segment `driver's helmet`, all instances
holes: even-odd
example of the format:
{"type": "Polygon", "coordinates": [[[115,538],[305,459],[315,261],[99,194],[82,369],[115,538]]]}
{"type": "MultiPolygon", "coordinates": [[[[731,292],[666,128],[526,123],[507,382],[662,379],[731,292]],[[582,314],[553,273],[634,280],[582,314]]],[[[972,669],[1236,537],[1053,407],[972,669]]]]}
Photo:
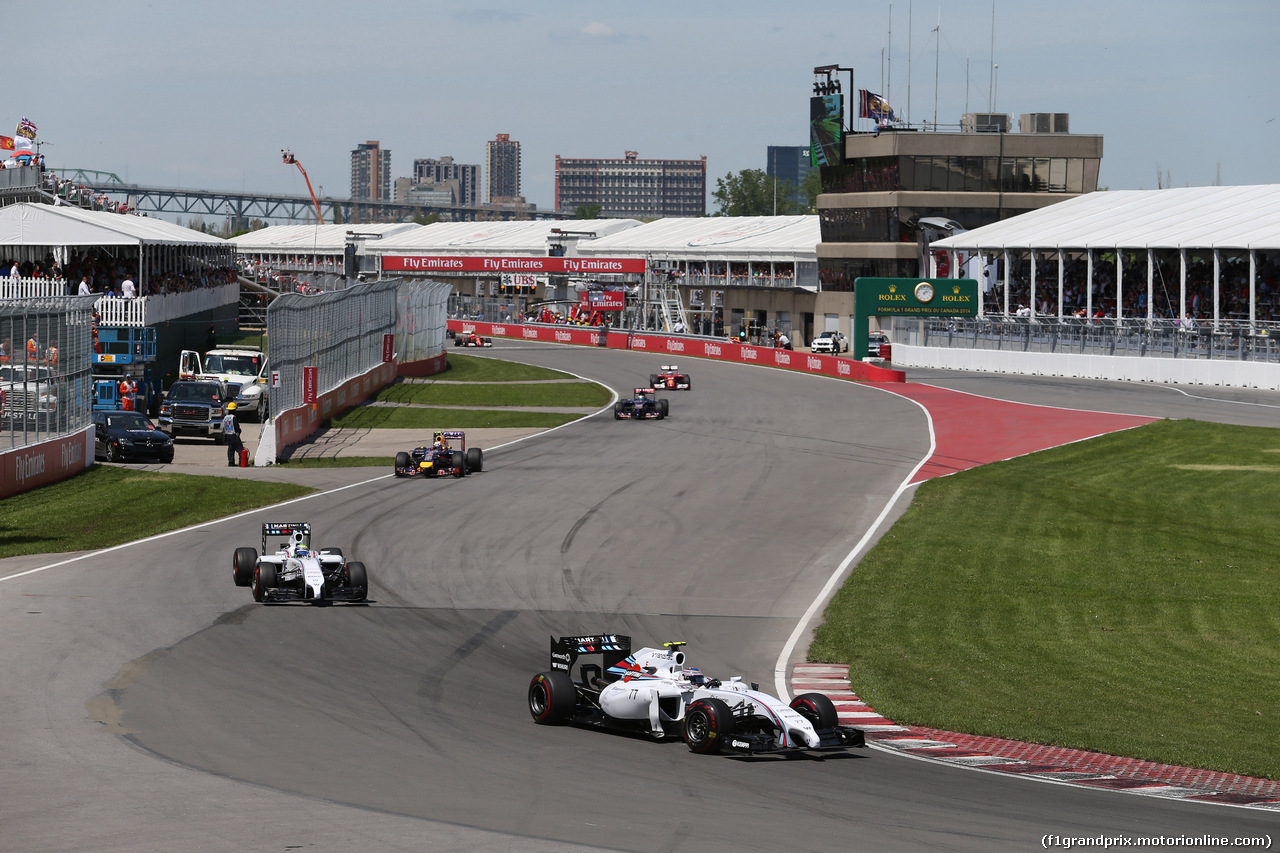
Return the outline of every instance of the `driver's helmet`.
{"type": "Polygon", "coordinates": [[[309,556],[309,551],[305,546],[299,546],[295,548],[294,557],[304,558],[309,556]]]}
{"type": "Polygon", "coordinates": [[[698,686],[705,684],[706,678],[699,668],[693,667],[687,667],[682,670],[682,677],[693,685],[698,686]]]}
{"type": "Polygon", "coordinates": [[[445,445],[443,441],[438,440],[434,442],[433,446],[433,450],[437,451],[441,451],[445,449],[445,445]]]}

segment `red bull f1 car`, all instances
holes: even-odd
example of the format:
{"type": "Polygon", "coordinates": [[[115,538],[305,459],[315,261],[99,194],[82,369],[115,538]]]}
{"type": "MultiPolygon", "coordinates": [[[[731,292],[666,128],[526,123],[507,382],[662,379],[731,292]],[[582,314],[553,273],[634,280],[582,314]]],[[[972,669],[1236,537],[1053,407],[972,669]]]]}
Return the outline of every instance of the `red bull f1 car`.
{"type": "Polygon", "coordinates": [[[663,419],[669,415],[669,404],[666,398],[655,399],[655,388],[634,388],[633,398],[617,401],[614,405],[614,420],[629,419],[635,420],[656,419],[663,419]]]}
{"type": "Polygon", "coordinates": [[[691,390],[691,380],[688,374],[679,372],[676,365],[662,365],[659,373],[650,375],[650,385],[655,388],[674,390],[691,390]]]}
{"type": "Polygon", "coordinates": [[[317,603],[328,601],[364,602],[367,598],[368,584],[366,568],[362,562],[347,560],[340,548],[311,549],[311,529],[309,523],[289,523],[267,522],[262,525],[262,554],[252,547],[236,548],[233,555],[233,578],[236,586],[251,587],[254,600],[259,602],[302,601],[317,603]]]}
{"type": "Polygon", "coordinates": [[[431,446],[420,446],[411,451],[397,453],[394,462],[394,474],[398,477],[410,477],[417,476],[427,478],[450,476],[458,478],[483,470],[483,451],[479,448],[466,448],[465,432],[453,430],[435,432],[431,446]]]}
{"type": "Polygon", "coordinates": [[[642,732],[658,739],[680,735],[692,752],[707,754],[727,751],[751,755],[819,750],[836,750],[866,746],[862,730],[839,724],[837,711],[829,698],[822,693],[805,693],[788,703],[759,690],[757,683],[745,684],[736,676],[727,681],[711,678],[687,664],[682,642],[665,643],[662,649],[644,648],[632,652],[630,636],[604,634],[550,638],[550,669],[534,676],[528,687],[528,707],[535,722],[542,724],[575,723],[597,727],[642,732]],[[575,673],[574,666],[583,655],[600,655],[599,663],[583,663],[575,673]]]}

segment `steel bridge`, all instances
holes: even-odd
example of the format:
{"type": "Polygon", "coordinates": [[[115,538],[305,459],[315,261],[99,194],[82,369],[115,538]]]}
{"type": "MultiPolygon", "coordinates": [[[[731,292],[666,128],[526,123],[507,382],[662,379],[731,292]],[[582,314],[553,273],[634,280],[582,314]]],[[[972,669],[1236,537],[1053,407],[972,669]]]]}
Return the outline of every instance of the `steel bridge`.
{"type": "MultiPolygon", "coordinates": [[[[154,187],[125,183],[114,173],[78,168],[56,168],[56,174],[115,202],[126,202],[137,211],[150,214],[183,215],[211,220],[229,218],[233,231],[247,228],[250,220],[259,219],[273,224],[316,222],[316,212],[310,196],[154,187]]],[[[317,199],[329,222],[360,223],[405,221],[416,217],[437,214],[450,221],[537,219],[569,219],[570,215],[515,207],[417,204],[326,197],[317,199]]]]}

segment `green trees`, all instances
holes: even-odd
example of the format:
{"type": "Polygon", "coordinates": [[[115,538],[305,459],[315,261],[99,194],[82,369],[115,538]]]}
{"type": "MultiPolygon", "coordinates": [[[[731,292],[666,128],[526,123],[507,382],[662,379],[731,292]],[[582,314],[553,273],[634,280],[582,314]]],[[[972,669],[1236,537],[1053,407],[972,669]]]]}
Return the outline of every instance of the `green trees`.
{"type": "Polygon", "coordinates": [[[821,189],[820,177],[817,169],[810,171],[800,189],[802,196],[807,203],[798,203],[792,198],[796,187],[789,181],[777,181],[769,177],[764,170],[746,169],[737,173],[718,178],[712,196],[718,206],[715,216],[756,216],[808,214],[816,210],[816,198],[821,189]]]}

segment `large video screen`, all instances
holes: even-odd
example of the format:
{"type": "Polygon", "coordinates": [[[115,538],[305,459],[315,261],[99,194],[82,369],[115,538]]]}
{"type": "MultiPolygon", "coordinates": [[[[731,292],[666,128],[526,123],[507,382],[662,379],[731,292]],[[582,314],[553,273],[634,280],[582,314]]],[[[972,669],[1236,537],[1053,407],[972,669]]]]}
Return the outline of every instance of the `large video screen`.
{"type": "Polygon", "coordinates": [[[811,97],[810,134],[811,138],[810,151],[811,167],[840,165],[843,158],[844,122],[843,98],[841,94],[811,97]]]}

